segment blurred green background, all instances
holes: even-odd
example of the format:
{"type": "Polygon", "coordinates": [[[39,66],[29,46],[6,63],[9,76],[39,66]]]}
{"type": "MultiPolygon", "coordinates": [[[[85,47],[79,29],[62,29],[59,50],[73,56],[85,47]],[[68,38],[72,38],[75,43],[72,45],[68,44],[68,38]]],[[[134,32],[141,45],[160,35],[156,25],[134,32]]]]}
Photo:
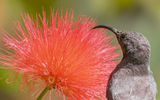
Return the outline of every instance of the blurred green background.
{"type": "MultiPolygon", "coordinates": [[[[50,10],[51,8],[58,9],[68,10],[72,9],[74,12],[76,18],[78,15],[87,16],[91,16],[91,18],[95,19],[96,17],[98,24],[110,25],[115,27],[120,30],[130,30],[140,32],[144,34],[149,40],[151,45],[152,54],[151,55],[151,63],[150,61],[152,71],[153,71],[157,83],[158,89],[159,91],[160,89],[160,79],[159,75],[160,65],[160,0],[0,0],[0,27],[4,27],[9,31],[13,24],[16,20],[20,19],[21,15],[25,13],[29,13],[34,19],[35,14],[38,13],[42,13],[42,8],[47,12],[47,16],[49,16],[50,10]]],[[[14,83],[10,85],[5,82],[5,80],[9,77],[5,74],[9,72],[8,70],[0,69],[0,100],[19,100],[17,99],[25,100],[24,97],[27,97],[25,93],[20,91],[20,82],[14,82],[14,83]]],[[[157,100],[160,100],[160,93],[158,93],[157,98],[157,100]]]]}

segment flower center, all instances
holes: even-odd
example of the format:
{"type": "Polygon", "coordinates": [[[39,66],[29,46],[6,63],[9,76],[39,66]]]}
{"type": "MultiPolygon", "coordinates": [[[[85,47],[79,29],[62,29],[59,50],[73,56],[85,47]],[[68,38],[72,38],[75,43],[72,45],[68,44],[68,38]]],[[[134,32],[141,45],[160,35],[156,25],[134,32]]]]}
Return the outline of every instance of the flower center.
{"type": "Polygon", "coordinates": [[[50,84],[54,84],[55,82],[55,78],[50,76],[48,77],[48,81],[50,84]]]}
{"type": "Polygon", "coordinates": [[[49,86],[52,88],[55,86],[55,78],[52,76],[42,76],[41,79],[45,81],[48,85],[49,86]]]}

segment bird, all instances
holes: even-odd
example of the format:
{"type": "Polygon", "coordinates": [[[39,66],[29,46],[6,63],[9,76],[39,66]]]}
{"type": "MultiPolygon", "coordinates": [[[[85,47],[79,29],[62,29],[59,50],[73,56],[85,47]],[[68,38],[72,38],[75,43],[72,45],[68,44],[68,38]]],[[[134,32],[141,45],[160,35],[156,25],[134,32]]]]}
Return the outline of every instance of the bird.
{"type": "Polygon", "coordinates": [[[122,51],[123,56],[120,62],[113,71],[110,76],[109,79],[107,86],[106,92],[106,96],[107,100],[156,100],[157,86],[152,72],[150,68],[150,55],[151,51],[149,42],[145,36],[140,33],[133,31],[120,31],[115,28],[113,28],[109,26],[102,25],[98,25],[92,28],[94,29],[101,28],[106,29],[114,33],[115,34],[122,51]]]}

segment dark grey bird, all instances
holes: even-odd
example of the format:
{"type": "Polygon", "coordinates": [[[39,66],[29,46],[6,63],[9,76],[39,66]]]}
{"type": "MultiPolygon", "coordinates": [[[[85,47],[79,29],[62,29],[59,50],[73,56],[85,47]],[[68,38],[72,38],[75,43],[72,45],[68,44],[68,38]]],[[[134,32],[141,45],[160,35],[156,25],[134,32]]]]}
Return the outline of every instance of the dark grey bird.
{"type": "Polygon", "coordinates": [[[152,72],[150,69],[150,45],[147,39],[140,33],[130,31],[126,32],[119,31],[116,29],[108,26],[98,25],[100,26],[96,26],[92,29],[102,28],[107,29],[111,31],[115,34],[120,45],[123,53],[123,57],[121,61],[117,66],[113,72],[111,73],[110,78],[108,82],[106,94],[107,99],[110,100],[156,100],[156,96],[157,90],[156,83],[152,74],[152,72]]]}

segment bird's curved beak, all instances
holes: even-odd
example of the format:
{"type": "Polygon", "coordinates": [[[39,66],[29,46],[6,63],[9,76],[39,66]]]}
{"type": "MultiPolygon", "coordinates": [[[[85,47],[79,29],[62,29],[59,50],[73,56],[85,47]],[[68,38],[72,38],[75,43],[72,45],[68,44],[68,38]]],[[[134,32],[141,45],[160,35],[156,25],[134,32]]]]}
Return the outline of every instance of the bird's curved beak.
{"type": "Polygon", "coordinates": [[[117,38],[119,34],[119,31],[116,29],[109,26],[102,25],[98,25],[98,26],[93,27],[93,29],[102,28],[107,29],[112,32],[116,35],[117,38]]]}

